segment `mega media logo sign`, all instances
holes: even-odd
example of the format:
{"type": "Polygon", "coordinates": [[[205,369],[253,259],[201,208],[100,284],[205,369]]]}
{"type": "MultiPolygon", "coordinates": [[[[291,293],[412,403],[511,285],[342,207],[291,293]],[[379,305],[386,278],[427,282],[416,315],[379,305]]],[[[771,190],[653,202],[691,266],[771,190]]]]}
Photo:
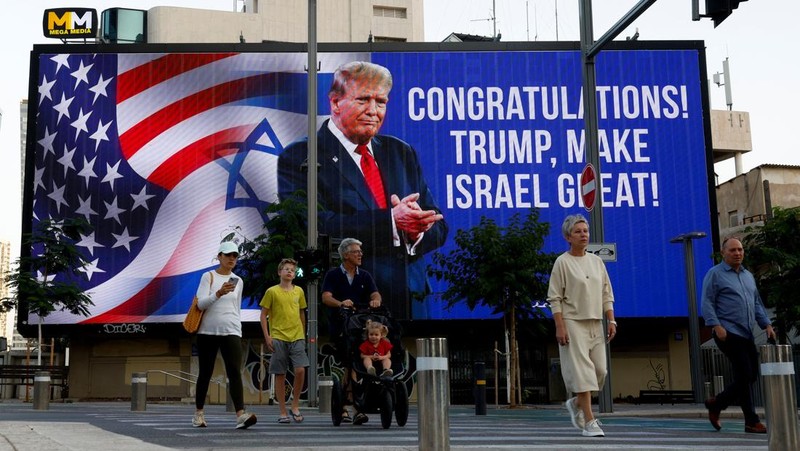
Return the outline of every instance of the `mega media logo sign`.
{"type": "Polygon", "coordinates": [[[98,15],[96,9],[78,8],[59,8],[57,9],[48,9],[44,11],[43,22],[43,31],[45,37],[65,39],[76,38],[91,38],[97,36],[98,15]]]}

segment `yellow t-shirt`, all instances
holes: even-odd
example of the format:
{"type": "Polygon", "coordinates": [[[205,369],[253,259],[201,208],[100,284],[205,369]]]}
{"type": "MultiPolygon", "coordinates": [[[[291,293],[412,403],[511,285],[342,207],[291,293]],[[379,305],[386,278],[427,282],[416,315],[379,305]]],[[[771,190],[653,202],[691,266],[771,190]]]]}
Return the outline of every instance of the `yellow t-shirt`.
{"type": "Polygon", "coordinates": [[[267,290],[260,303],[260,306],[269,310],[269,331],[272,338],[287,342],[292,342],[306,338],[301,319],[301,310],[308,308],[303,290],[295,285],[290,292],[281,288],[280,285],[275,285],[267,290]]]}

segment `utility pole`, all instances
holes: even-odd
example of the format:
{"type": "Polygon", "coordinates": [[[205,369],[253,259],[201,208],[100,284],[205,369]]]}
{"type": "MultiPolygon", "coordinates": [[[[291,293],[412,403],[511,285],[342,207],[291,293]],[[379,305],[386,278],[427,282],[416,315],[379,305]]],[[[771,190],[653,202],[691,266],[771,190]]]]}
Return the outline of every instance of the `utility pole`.
{"type": "MultiPolygon", "coordinates": [[[[657,0],[642,0],[597,41],[594,41],[593,33],[592,0],[580,0],[580,17],[581,49],[583,64],[583,89],[586,153],[588,162],[594,166],[596,173],[598,199],[595,207],[590,212],[590,236],[592,241],[596,243],[604,243],[604,234],[602,210],[602,181],[599,154],[598,123],[595,57],[606,44],[612,40],[653,4],[657,0]]],[[[605,384],[601,389],[599,395],[599,408],[601,413],[612,412],[610,349],[606,343],[606,354],[608,373],[605,384]]],[[[604,321],[604,332],[607,336],[607,326],[604,321]]]]}
{"type": "MultiPolygon", "coordinates": [[[[317,188],[318,160],[316,127],[317,119],[317,74],[318,70],[317,53],[317,0],[308,0],[308,100],[307,107],[308,129],[308,152],[307,159],[308,163],[307,184],[307,247],[313,250],[317,248],[318,229],[317,216],[317,188]]],[[[308,313],[307,331],[308,337],[309,370],[307,375],[308,391],[308,403],[311,408],[317,406],[318,394],[317,354],[318,324],[318,279],[308,281],[307,287],[308,313]]]]}

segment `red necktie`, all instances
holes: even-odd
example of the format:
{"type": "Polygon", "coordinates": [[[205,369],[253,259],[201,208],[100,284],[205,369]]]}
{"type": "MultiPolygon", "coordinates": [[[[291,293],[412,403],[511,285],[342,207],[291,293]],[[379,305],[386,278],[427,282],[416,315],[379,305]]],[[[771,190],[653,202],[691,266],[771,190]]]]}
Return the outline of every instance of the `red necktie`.
{"type": "Polygon", "coordinates": [[[357,145],[356,152],[361,156],[361,160],[360,164],[367,184],[376,202],[381,209],[387,208],[387,204],[383,184],[379,170],[374,159],[366,145],[357,145]]]}

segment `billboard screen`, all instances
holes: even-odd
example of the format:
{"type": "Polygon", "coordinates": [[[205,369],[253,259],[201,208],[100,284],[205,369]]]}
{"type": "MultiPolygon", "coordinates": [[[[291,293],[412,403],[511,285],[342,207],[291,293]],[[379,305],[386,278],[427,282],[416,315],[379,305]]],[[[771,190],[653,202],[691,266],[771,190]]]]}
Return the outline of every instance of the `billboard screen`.
{"type": "MultiPolygon", "coordinates": [[[[30,137],[26,200],[33,215],[25,229],[45,218],[84,216],[95,229],[77,243],[88,261],[83,286],[94,302],[89,318],[56,311],[44,320],[48,324],[180,323],[204,271],[212,268],[219,239],[236,229],[249,238],[261,232],[266,204],[275,202],[285,185],[277,163],[288,146],[305,138],[307,129],[306,54],[297,52],[62,53],[43,50],[33,53],[38,98],[32,113],[36,135],[30,137]]],[[[432,51],[320,52],[318,127],[325,127],[331,113],[327,95],[334,69],[350,61],[370,61],[388,68],[394,80],[378,145],[396,143],[406,150],[401,163],[416,171],[416,185],[442,213],[444,229],[425,233],[436,244],[419,247],[413,263],[424,271],[433,251],[449,252],[456,230],[476,226],[483,215],[499,222],[535,207],[552,227],[546,250],[561,252],[568,247],[558,231],[565,215],[583,211],[577,186],[585,162],[580,52],[576,50],[432,51]]],[[[597,71],[602,187],[605,241],[617,244],[617,262],[607,264],[615,292],[617,317],[686,316],[687,308],[682,247],[668,244],[671,237],[690,231],[712,232],[704,112],[702,48],[687,47],[602,51],[597,59],[597,71]]],[[[427,278],[421,282],[430,289],[422,302],[409,302],[407,313],[415,319],[489,318],[490,312],[458,306],[447,310],[437,297],[443,285],[427,278]]],[[[407,169],[382,160],[375,154],[384,177],[407,169]]],[[[711,256],[713,243],[708,239],[696,242],[696,256],[711,256]]],[[[334,234],[347,221],[320,221],[320,229],[334,234]]],[[[335,157],[320,161],[320,186],[328,165],[345,163],[335,157]]],[[[382,280],[392,281],[387,269],[374,262],[380,290],[382,280]]],[[[247,306],[242,313],[245,321],[258,321],[258,311],[247,306]]],[[[361,241],[379,241],[377,221],[361,241]]],[[[712,260],[700,258],[696,273],[703,274],[712,260]]],[[[410,263],[403,277],[420,277],[410,263]]]]}

